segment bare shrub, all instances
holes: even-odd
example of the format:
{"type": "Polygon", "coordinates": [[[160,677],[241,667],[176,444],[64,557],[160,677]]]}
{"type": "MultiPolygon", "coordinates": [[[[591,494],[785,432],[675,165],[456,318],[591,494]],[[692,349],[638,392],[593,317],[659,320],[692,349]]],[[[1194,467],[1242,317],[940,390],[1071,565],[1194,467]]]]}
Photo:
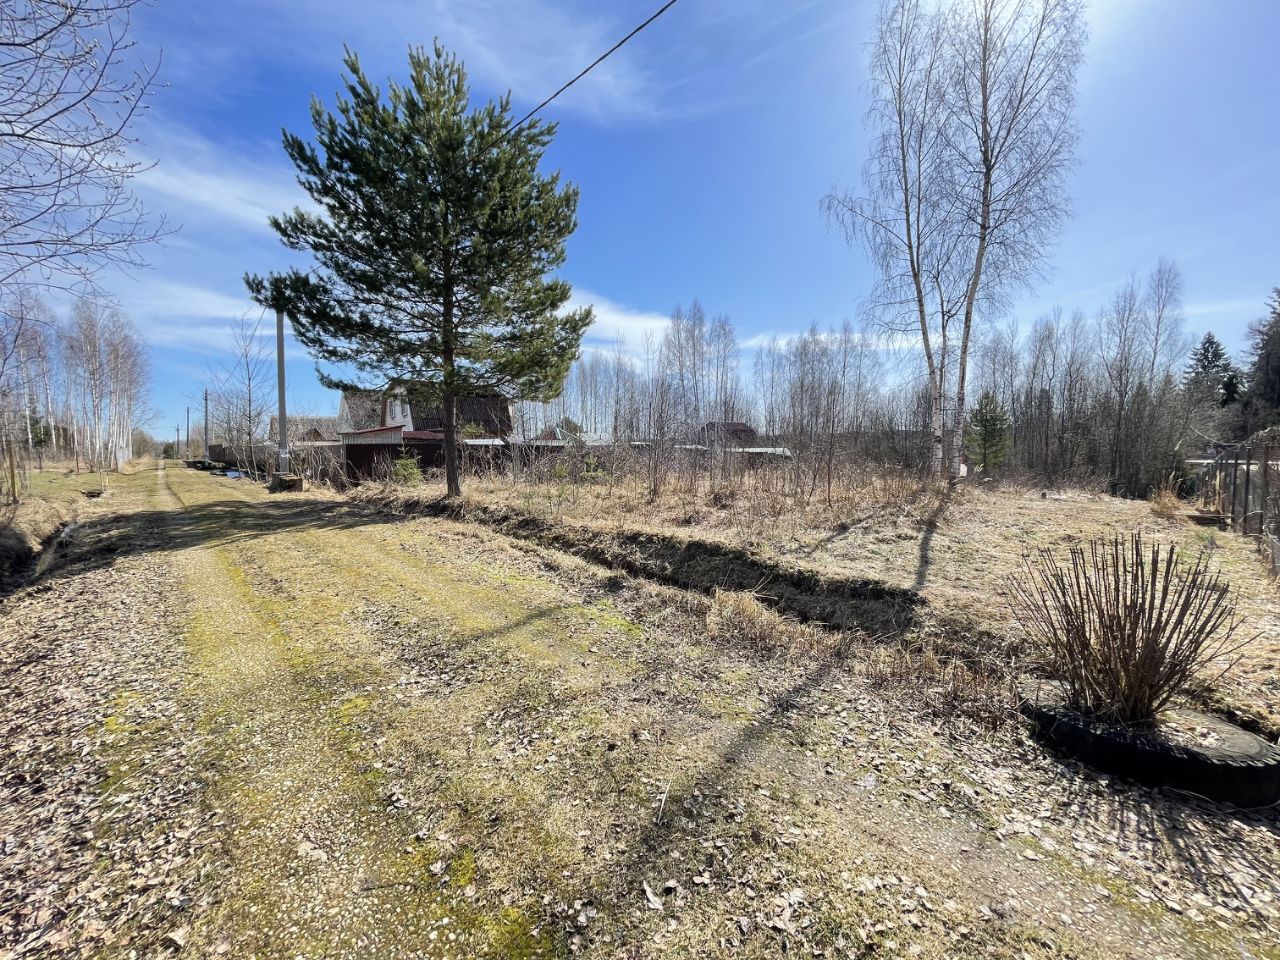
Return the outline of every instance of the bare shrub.
{"type": "Polygon", "coordinates": [[[1146,544],[1139,533],[1126,538],[1097,539],[1069,550],[1066,565],[1044,548],[1026,558],[1024,576],[1009,578],[1014,613],[1039,647],[1046,671],[1063,684],[1069,706],[1103,720],[1128,724],[1151,724],[1164,706],[1193,679],[1216,667],[1220,676],[1243,644],[1236,639],[1240,625],[1229,586],[1209,570],[1208,557],[1202,550],[1191,562],[1181,559],[1174,545],[1146,544]]]}

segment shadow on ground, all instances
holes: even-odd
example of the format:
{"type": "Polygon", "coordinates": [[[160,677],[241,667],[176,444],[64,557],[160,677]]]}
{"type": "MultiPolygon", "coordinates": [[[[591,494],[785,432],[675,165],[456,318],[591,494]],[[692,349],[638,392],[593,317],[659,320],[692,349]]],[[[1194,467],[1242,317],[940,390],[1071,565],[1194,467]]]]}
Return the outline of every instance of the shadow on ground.
{"type": "Polygon", "coordinates": [[[1120,848],[1135,847],[1153,864],[1175,859],[1186,874],[1194,878],[1197,888],[1214,899],[1225,897],[1249,904],[1256,902],[1257,892],[1245,882],[1239,868],[1248,865],[1253,876],[1273,878],[1271,896],[1280,896],[1280,844],[1280,809],[1273,806],[1249,811],[1193,797],[1155,791],[1139,786],[1116,783],[1105,787],[1098,776],[1076,763],[1068,762],[1069,775],[1062,777],[1062,805],[1083,820],[1106,826],[1120,848]],[[1275,855],[1262,859],[1256,853],[1268,849],[1275,855]],[[1259,842],[1259,832],[1271,838],[1269,842],[1259,842]]]}
{"type": "Polygon", "coordinates": [[[112,565],[120,558],[144,554],[162,554],[200,546],[216,546],[240,543],[287,531],[354,529],[387,521],[367,511],[339,502],[303,499],[249,501],[229,499],[177,508],[114,512],[93,517],[76,527],[73,535],[57,545],[58,557],[42,562],[38,573],[12,585],[10,591],[112,565]]]}

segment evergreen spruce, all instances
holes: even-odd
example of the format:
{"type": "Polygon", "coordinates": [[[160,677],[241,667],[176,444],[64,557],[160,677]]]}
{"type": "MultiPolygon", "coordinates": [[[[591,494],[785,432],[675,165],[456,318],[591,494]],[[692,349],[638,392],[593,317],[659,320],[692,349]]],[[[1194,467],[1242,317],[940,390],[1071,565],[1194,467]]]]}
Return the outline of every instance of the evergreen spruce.
{"type": "Polygon", "coordinates": [[[1007,454],[1011,439],[1011,427],[1009,417],[991,390],[983,392],[971,415],[965,438],[965,444],[970,463],[976,464],[987,475],[1003,462],[1007,454]]]}
{"type": "Polygon", "coordinates": [[[245,279],[257,302],[286,311],[298,338],[318,360],[341,365],[344,375],[321,371],[322,382],[331,387],[403,388],[411,398],[442,404],[448,496],[460,494],[455,400],[496,390],[512,397],[546,401],[558,394],[592,316],[589,308],[562,312],[571,294],[569,283],[547,276],[564,262],[564,243],[576,227],[577,189],[537,170],[556,127],[536,120],[514,128],[509,96],[472,110],[464,66],[437,44],[432,52],[411,50],[409,84],[390,83],[385,94],[367,79],[354,52],[346,52],[344,88],[332,114],[313,98],[314,144],[285,131],[283,144],[318,212],[298,210],[269,220],[288,248],[312,253],[317,269],[245,279]]]}
{"type": "Polygon", "coordinates": [[[1215,403],[1222,407],[1235,402],[1238,398],[1242,376],[1232,362],[1226,349],[1212,332],[1208,332],[1192,351],[1184,375],[1184,386],[1190,398],[1197,403],[1215,403]]]}
{"type": "Polygon", "coordinates": [[[1251,359],[1247,380],[1248,402],[1250,413],[1251,427],[1255,429],[1276,421],[1280,412],[1280,288],[1275,288],[1269,300],[1267,317],[1253,324],[1250,329],[1251,359]]]}

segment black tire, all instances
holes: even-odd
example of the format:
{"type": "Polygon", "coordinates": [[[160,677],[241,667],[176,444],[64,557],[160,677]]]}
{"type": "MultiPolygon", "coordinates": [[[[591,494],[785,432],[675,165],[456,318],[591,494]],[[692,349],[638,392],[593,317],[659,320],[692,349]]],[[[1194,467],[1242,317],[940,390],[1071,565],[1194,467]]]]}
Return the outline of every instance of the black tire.
{"type": "Polygon", "coordinates": [[[1173,788],[1239,807],[1261,807],[1280,801],[1280,749],[1261,738],[1219,718],[1188,710],[1180,711],[1195,718],[1197,723],[1214,730],[1222,738],[1218,745],[1199,747],[1172,744],[1131,730],[1097,723],[1065,708],[1024,702],[1020,709],[1042,741],[1096,769],[1148,786],[1173,788]]]}

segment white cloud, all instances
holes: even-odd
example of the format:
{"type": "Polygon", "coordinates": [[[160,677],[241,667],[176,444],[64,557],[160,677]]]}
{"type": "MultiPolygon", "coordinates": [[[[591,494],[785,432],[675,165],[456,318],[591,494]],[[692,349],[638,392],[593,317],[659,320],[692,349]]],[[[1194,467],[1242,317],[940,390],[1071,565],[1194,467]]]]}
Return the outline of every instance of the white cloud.
{"type": "Polygon", "coordinates": [[[1227,315],[1254,314],[1261,316],[1265,311],[1265,303],[1259,298],[1244,298],[1228,300],[1212,301],[1188,304],[1183,311],[1188,318],[1207,317],[1215,317],[1227,315]]]}
{"type": "Polygon", "coordinates": [[[594,309],[595,318],[585,337],[589,347],[597,349],[608,349],[621,344],[627,351],[638,352],[644,349],[647,339],[656,347],[670,322],[669,316],[657,313],[639,310],[619,304],[600,295],[580,288],[575,288],[568,305],[571,310],[590,305],[594,309]]]}
{"type": "Polygon", "coordinates": [[[228,321],[260,312],[261,308],[250,299],[247,293],[241,296],[233,295],[174,280],[152,279],[148,277],[134,288],[121,291],[122,303],[141,314],[177,317],[187,319],[216,319],[228,321]]]}
{"type": "MultiPolygon", "coordinates": [[[[471,73],[491,88],[510,89],[523,101],[540,102],[612,46],[630,27],[622,17],[601,15],[602,6],[575,9],[546,0],[522,0],[517,5],[503,0],[436,0],[432,5],[431,30],[448,46],[457,51],[471,73]]],[[[636,46],[621,49],[592,71],[590,76],[565,93],[557,103],[599,117],[651,117],[659,113],[659,89],[662,84],[657,75],[641,66],[636,46]]]]}
{"type": "Polygon", "coordinates": [[[310,206],[309,199],[297,184],[293,173],[278,145],[264,145],[260,155],[230,150],[180,125],[156,123],[147,127],[136,159],[147,162],[153,157],[163,158],[137,177],[140,190],[162,197],[162,209],[177,223],[210,217],[268,232],[267,216],[283,213],[298,205],[310,206]],[[263,157],[278,158],[274,163],[263,157]]]}
{"type": "Polygon", "coordinates": [[[252,322],[262,315],[262,308],[250,300],[247,294],[238,296],[188,283],[146,276],[135,284],[116,287],[115,294],[123,310],[133,321],[144,337],[154,348],[180,350],[225,357],[232,348],[232,326],[242,318],[252,322]]]}

